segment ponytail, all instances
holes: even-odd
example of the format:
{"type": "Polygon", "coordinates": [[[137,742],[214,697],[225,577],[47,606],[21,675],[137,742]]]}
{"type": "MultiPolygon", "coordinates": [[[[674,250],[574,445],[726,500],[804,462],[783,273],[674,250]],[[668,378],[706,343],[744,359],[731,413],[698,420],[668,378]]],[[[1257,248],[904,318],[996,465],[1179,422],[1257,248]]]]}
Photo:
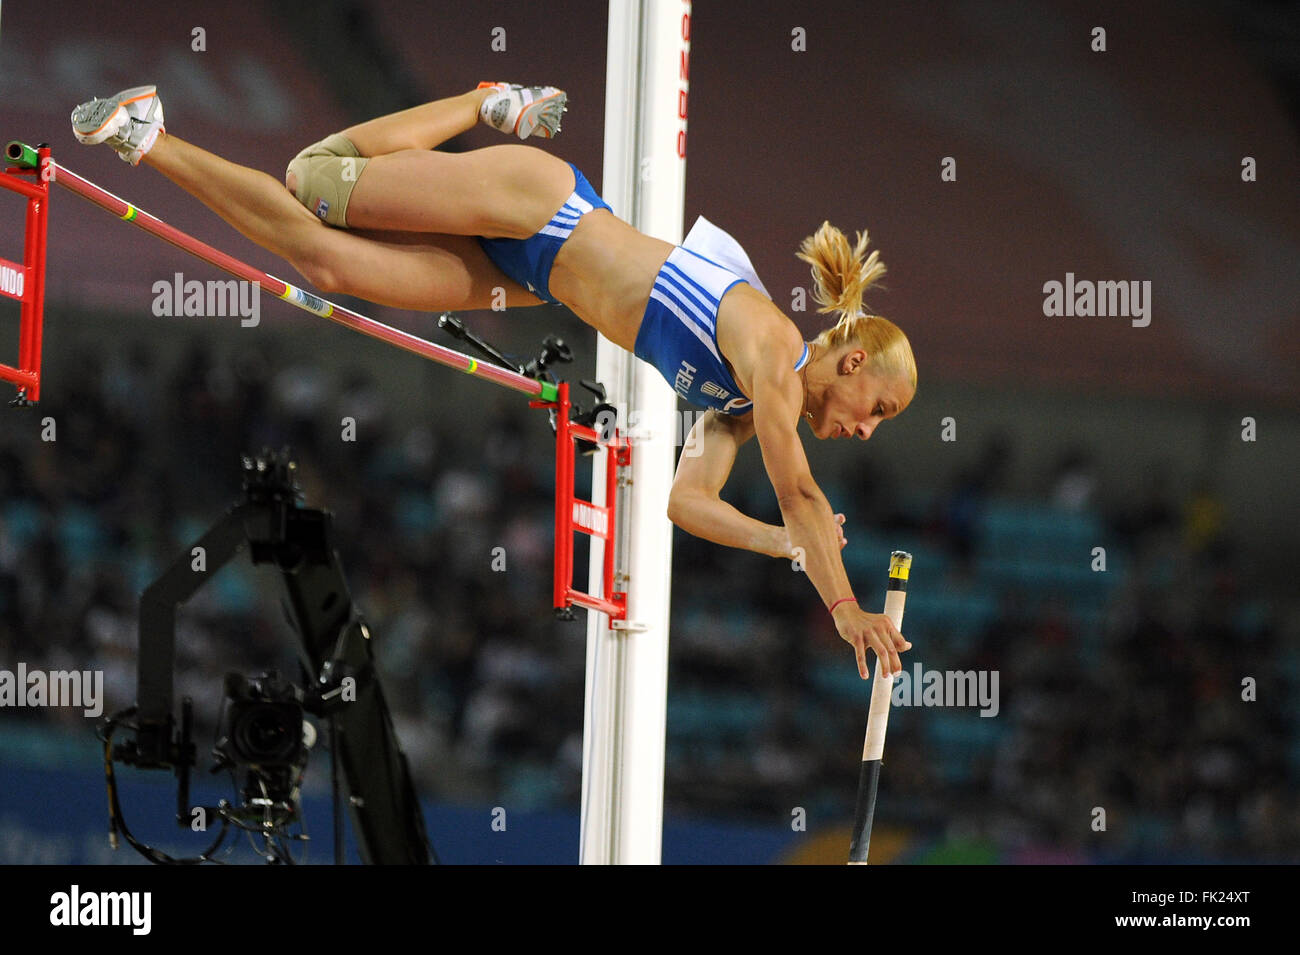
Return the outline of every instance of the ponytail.
{"type": "Polygon", "coordinates": [[[863,297],[867,289],[886,273],[887,269],[879,259],[879,250],[873,251],[869,257],[863,259],[869,240],[866,230],[859,232],[856,246],[851,246],[843,232],[825,221],[814,235],[804,239],[797,257],[812,265],[813,298],[820,306],[819,313],[839,313],[841,318],[854,316],[863,311],[863,297]]]}
{"type": "Polygon", "coordinates": [[[887,271],[878,249],[866,255],[869,238],[867,230],[860,231],[853,246],[842,231],[825,221],[815,234],[804,239],[796,256],[811,265],[814,300],[819,304],[818,313],[836,313],[838,317],[834,325],[824,330],[814,341],[825,349],[854,343],[865,350],[877,372],[905,377],[915,391],[917,378],[915,362],[908,341],[900,329],[889,320],[866,312],[864,295],[887,271]]]}

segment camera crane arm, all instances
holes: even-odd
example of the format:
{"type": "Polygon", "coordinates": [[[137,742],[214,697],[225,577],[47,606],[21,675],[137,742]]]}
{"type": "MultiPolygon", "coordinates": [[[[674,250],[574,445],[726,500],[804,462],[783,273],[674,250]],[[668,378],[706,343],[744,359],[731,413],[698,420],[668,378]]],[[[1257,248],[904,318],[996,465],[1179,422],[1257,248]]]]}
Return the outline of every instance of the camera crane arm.
{"type": "Polygon", "coordinates": [[[294,625],[301,640],[300,658],[316,685],[304,688],[303,709],[331,719],[336,747],[332,755],[342,772],[361,856],[367,864],[426,864],[432,861],[423,816],[374,666],[370,633],[352,599],[332,540],[333,516],[327,511],[301,507],[289,453],[264,451],[243,461],[245,500],[237,504],[145,590],[141,602],[135,741],[117,744],[112,758],[144,768],[174,768],[181,780],[179,822],[188,825],[188,773],[196,758],[186,717],[178,735],[173,717],[176,611],[247,544],[254,564],[271,563],[280,568],[294,625]],[[346,680],[352,693],[342,693],[346,680]]]}

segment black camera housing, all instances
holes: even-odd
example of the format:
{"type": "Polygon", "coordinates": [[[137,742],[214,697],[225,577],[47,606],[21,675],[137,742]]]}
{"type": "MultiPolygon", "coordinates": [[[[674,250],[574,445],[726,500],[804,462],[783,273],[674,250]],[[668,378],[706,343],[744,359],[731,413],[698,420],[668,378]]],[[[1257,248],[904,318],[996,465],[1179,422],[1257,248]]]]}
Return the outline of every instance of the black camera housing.
{"type": "Polygon", "coordinates": [[[230,764],[268,769],[295,767],[306,762],[307,750],[303,734],[304,710],[298,689],[274,671],[250,678],[234,673],[227,674],[225,684],[228,702],[216,751],[230,764]]]}

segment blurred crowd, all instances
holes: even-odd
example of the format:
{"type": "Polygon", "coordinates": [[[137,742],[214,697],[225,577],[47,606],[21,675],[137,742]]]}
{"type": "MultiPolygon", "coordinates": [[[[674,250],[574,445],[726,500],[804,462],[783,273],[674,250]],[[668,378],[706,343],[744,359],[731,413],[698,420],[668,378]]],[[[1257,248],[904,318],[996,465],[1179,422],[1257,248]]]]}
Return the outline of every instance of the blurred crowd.
{"type": "MultiPolygon", "coordinates": [[[[239,454],[265,447],[293,449],[306,505],[333,511],[341,565],[373,634],[385,690],[421,792],[444,801],[535,808],[577,808],[582,752],[585,624],[556,621],[549,608],[554,496],[544,419],[521,402],[487,397],[475,428],[437,414],[436,391],[401,398],[429,407],[413,426],[395,412],[392,392],[362,372],[335,377],[300,357],[269,360],[253,351],[218,363],[197,344],[176,370],[163,373],[142,345],[109,368],[90,351],[77,356],[78,375],[30,410],[10,410],[0,433],[0,667],[103,670],[110,712],[134,702],[139,593],[240,498],[239,454]],[[356,420],[356,440],[341,438],[342,418],[356,420]],[[38,418],[53,419],[55,440],[43,440],[38,418]]],[[[889,467],[863,454],[851,474],[818,474],[826,488],[852,488],[848,559],[865,605],[883,599],[880,541],[901,541],[930,555],[903,627],[926,669],[999,671],[999,714],[894,708],[879,816],[925,840],[968,841],[1015,860],[1290,859],[1300,858],[1300,746],[1297,742],[1295,607],[1260,595],[1249,577],[1252,555],[1224,533],[1220,507],[1208,482],[1183,499],[1153,479],[1150,497],[1114,513],[1103,512],[1096,466],[1085,448],[1066,456],[1025,507],[1028,513],[1098,521],[1112,562],[1108,586],[1043,584],[994,552],[990,509],[1010,514],[1003,471],[1017,451],[1008,439],[991,440],[949,485],[926,488],[919,502],[895,494],[889,467]],[[927,599],[949,600],[952,625],[927,599]]],[[[812,822],[850,818],[868,693],[809,584],[786,562],[721,548],[676,532],[666,794],[668,810],[787,827],[797,808],[812,822]]],[[[176,692],[195,698],[202,760],[220,703],[224,673],[277,670],[301,683],[276,574],[239,557],[180,611],[176,692]]],[[[728,490],[730,500],[759,519],[780,522],[770,490],[757,481],[728,490]]],[[[5,720],[59,721],[88,733],[78,715],[54,709],[4,714],[5,720]]],[[[327,785],[326,758],[318,753],[308,777],[327,785]]]]}

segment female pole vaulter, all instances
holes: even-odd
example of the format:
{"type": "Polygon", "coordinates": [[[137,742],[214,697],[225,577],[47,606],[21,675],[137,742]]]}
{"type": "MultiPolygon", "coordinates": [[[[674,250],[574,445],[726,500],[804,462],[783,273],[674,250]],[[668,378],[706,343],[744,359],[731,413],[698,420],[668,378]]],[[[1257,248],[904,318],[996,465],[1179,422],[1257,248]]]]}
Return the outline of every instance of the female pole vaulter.
{"type": "Polygon", "coordinates": [[[870,437],[879,423],[904,411],[916,392],[917,371],[909,342],[894,323],[863,310],[863,294],[886,270],[863,232],[854,245],[828,222],[804,242],[797,256],[811,265],[818,311],[838,314],[837,322],[809,343],[766,294],[739,244],[702,218],[681,247],[645,235],[616,217],[575,166],[530,145],[498,145],[455,154],[434,148],[481,122],[510,135],[550,138],[559,132],[567,96],[559,89],[495,83],[347,128],[307,148],[289,164],[284,185],[262,172],[238,165],[164,132],[162,105],[154,86],[138,87],[80,105],[72,113],[73,134],[84,144],[106,143],[133,166],[145,162],[197,198],[249,239],[288,261],[315,287],[409,310],[440,311],[561,303],[611,341],[655,366],[684,399],[712,410],[696,423],[689,439],[697,453],[681,457],[670,496],[668,518],[690,533],[715,543],[787,558],[796,553],[867,679],[867,647],[878,656],[885,676],[902,671],[899,653],[911,647],[885,615],[859,608],[841,559],[843,515],[835,515],[812,477],[797,427],[805,419],[816,438],[870,437]],[[742,514],[719,497],[741,445],[756,435],[785,526],[771,526],[742,514]]]}

